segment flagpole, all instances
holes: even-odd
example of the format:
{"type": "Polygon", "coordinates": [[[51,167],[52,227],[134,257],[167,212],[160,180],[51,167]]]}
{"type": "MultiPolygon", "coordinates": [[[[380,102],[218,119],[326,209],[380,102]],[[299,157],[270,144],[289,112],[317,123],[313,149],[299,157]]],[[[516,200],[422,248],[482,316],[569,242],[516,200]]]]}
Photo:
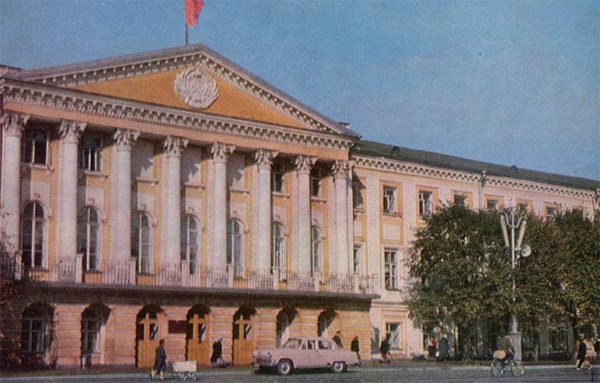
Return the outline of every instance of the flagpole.
{"type": "Polygon", "coordinates": [[[186,23],[185,32],[185,45],[187,46],[189,44],[188,35],[188,27],[186,23]]]}

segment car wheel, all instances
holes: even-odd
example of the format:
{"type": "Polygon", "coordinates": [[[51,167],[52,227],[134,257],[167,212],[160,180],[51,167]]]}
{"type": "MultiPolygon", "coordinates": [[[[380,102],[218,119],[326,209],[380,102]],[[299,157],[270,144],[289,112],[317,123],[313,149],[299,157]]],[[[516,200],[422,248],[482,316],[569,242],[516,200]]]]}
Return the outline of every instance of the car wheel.
{"type": "Polygon", "coordinates": [[[277,371],[279,375],[288,375],[292,370],[293,366],[291,361],[287,359],[284,359],[280,360],[277,366],[277,371]]]}
{"type": "Polygon", "coordinates": [[[331,367],[331,370],[336,373],[341,373],[346,369],[345,364],[344,362],[336,361],[335,363],[334,361],[331,367]]]}

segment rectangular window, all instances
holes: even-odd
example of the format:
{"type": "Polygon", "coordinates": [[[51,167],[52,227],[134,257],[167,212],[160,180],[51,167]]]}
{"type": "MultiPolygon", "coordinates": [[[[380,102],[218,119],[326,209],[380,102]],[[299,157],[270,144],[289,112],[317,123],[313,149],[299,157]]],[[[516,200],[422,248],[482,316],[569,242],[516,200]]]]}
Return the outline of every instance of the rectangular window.
{"type": "Polygon", "coordinates": [[[432,214],[433,210],[433,197],[431,192],[420,191],[419,194],[419,216],[424,217],[429,216],[432,214]]]}
{"type": "Polygon", "coordinates": [[[312,169],[310,173],[310,188],[311,196],[317,197],[320,195],[321,179],[321,174],[320,169],[312,169]]]}
{"type": "Polygon", "coordinates": [[[454,197],[454,203],[455,205],[465,207],[466,205],[466,196],[461,194],[455,194],[454,197]]]}
{"type": "Polygon", "coordinates": [[[25,131],[25,137],[23,157],[23,163],[42,165],[47,165],[47,157],[48,135],[46,130],[40,129],[33,129],[25,131]]]}
{"type": "Polygon", "coordinates": [[[272,167],[272,179],[271,177],[272,185],[272,191],[275,192],[282,193],[284,190],[284,172],[283,165],[280,163],[274,163],[272,167]]]}
{"type": "Polygon", "coordinates": [[[362,187],[361,183],[358,179],[354,179],[352,183],[353,201],[353,207],[354,209],[358,209],[363,207],[363,201],[361,193],[362,187]]]}
{"type": "Polygon", "coordinates": [[[398,267],[397,250],[393,249],[385,249],[384,254],[385,288],[388,290],[394,290],[398,289],[397,275],[398,271],[398,267]]]}
{"type": "Polygon", "coordinates": [[[96,136],[85,136],[82,140],[80,152],[79,162],[79,166],[81,170],[93,172],[101,172],[101,157],[102,141],[100,137],[96,136]]]}
{"type": "Polygon", "coordinates": [[[393,188],[388,187],[384,187],[383,190],[383,212],[388,213],[395,213],[396,211],[396,190],[393,188]]]}
{"type": "Polygon", "coordinates": [[[498,209],[498,201],[496,200],[487,200],[487,209],[491,211],[497,211],[498,209]]]}
{"type": "Polygon", "coordinates": [[[400,324],[398,323],[386,323],[386,332],[385,336],[390,336],[390,348],[393,349],[400,349],[400,324]]]}
{"type": "Polygon", "coordinates": [[[526,203],[518,203],[517,205],[520,212],[527,213],[529,211],[528,204],[526,203]]]}
{"type": "Polygon", "coordinates": [[[362,246],[358,245],[355,245],[353,251],[353,272],[356,274],[360,273],[361,268],[362,250],[362,246]]]}
{"type": "Polygon", "coordinates": [[[556,214],[556,208],[552,207],[546,207],[546,219],[548,219],[549,220],[554,218],[556,214]]]}

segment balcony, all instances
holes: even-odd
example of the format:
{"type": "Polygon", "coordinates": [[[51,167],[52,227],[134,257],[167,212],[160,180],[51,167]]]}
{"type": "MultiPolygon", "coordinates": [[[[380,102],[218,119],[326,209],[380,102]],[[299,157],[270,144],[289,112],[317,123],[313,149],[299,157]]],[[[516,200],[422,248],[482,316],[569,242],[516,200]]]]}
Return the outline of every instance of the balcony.
{"type": "Polygon", "coordinates": [[[193,267],[191,271],[188,262],[155,264],[151,273],[137,274],[135,258],[128,261],[104,261],[98,270],[84,270],[82,254],[78,254],[75,259],[59,259],[47,269],[41,268],[27,268],[20,264],[20,257],[0,257],[0,277],[46,283],[50,285],[113,286],[117,287],[170,288],[233,290],[250,290],[263,292],[278,291],[361,295],[365,296],[375,294],[377,275],[341,275],[289,271],[281,272],[276,269],[263,270],[237,267],[233,265],[222,267],[193,267]]]}

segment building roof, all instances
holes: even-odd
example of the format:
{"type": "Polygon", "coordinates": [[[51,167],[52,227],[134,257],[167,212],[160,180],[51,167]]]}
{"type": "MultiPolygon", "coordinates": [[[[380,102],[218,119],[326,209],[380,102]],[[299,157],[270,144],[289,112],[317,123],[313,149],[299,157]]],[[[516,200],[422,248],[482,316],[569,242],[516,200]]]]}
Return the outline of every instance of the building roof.
{"type": "Polygon", "coordinates": [[[438,153],[400,147],[371,141],[361,140],[355,144],[352,150],[352,154],[374,157],[381,157],[389,159],[410,162],[443,168],[476,173],[480,173],[485,170],[487,175],[512,178],[588,190],[595,190],[600,188],[600,181],[589,179],[562,175],[518,168],[515,166],[507,166],[472,160],[438,153]]]}

